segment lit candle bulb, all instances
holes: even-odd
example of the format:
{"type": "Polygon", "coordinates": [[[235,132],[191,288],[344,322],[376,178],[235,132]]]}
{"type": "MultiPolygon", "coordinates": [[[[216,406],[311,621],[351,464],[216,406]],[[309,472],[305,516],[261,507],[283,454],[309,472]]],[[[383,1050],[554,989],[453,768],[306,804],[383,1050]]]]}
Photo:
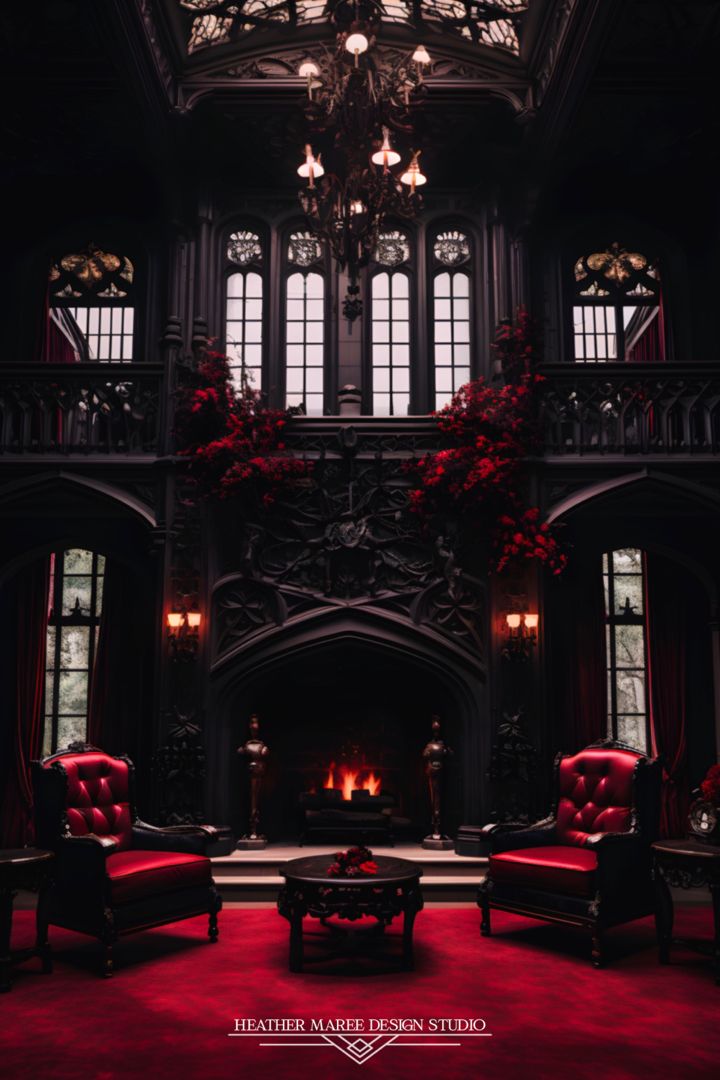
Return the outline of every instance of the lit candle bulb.
{"type": "Polygon", "coordinates": [[[315,189],[314,179],[323,176],[325,170],[321,163],[321,155],[317,159],[313,156],[311,144],[306,144],[305,149],[306,160],[297,170],[299,177],[308,178],[308,188],[315,189]]]}
{"type": "Polygon", "coordinates": [[[312,101],[313,80],[319,73],[319,69],[313,60],[308,59],[302,63],[298,71],[299,75],[307,80],[307,90],[308,98],[312,101]]]}
{"type": "Polygon", "coordinates": [[[413,152],[412,157],[407,170],[400,178],[401,182],[411,188],[411,194],[415,194],[416,187],[424,185],[427,181],[427,177],[420,171],[418,160],[419,155],[421,151],[413,152]]]}
{"type": "Polygon", "coordinates": [[[355,67],[358,67],[359,55],[367,51],[369,44],[367,37],[364,34],[356,32],[349,35],[346,40],[345,45],[346,49],[354,55],[354,59],[355,67]]]}
{"type": "Polygon", "coordinates": [[[389,167],[393,166],[399,163],[401,159],[400,155],[391,147],[389,139],[389,129],[383,126],[383,142],[381,148],[373,154],[371,159],[374,164],[383,167],[383,171],[387,172],[389,167]]]}

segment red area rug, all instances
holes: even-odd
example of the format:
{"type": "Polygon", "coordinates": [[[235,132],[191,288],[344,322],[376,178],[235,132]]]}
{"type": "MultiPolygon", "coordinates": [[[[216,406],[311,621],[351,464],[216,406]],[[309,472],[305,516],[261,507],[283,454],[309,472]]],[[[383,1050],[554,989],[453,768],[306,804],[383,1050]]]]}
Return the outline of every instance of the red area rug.
{"type": "MultiPolygon", "coordinates": [[[[229,910],[221,913],[219,944],[207,944],[204,918],[124,938],[117,949],[118,970],[113,980],[99,978],[97,948],[88,938],[51,928],[55,974],[43,977],[36,959],[16,969],[14,990],[0,997],[0,1075],[11,1078],[34,1077],[113,1080],[137,1075],[178,1080],[266,1076],[270,1078],[409,1077],[557,1078],[714,1077],[720,1075],[720,987],[715,986],[708,959],[678,946],[669,967],[657,965],[652,920],[644,920],[610,933],[611,966],[599,972],[590,967],[588,942],[574,933],[496,912],[492,939],[481,939],[477,910],[434,908],[420,913],[416,923],[416,970],[408,975],[393,967],[398,942],[390,933],[385,952],[329,960],[323,930],[310,940],[308,973],[293,975],[287,971],[288,924],[272,910],[229,910]],[[375,1051],[360,1065],[335,1045],[316,1038],[229,1037],[237,1018],[292,1018],[310,1020],[401,1018],[425,1020],[462,1017],[484,1019],[491,1037],[459,1035],[435,1047],[432,1038],[405,1036],[375,1051]]],[[[676,916],[676,934],[709,940],[712,927],[709,908],[687,905],[676,916]]],[[[19,946],[32,940],[32,913],[16,912],[13,942],[19,946]]],[[[357,1043],[354,1054],[370,1054],[357,1043]]]]}

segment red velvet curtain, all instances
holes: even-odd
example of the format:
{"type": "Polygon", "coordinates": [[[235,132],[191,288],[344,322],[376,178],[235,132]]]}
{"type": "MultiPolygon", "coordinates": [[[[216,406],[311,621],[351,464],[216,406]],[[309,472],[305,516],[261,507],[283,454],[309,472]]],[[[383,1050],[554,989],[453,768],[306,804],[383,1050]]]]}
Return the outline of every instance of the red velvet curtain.
{"type": "Polygon", "coordinates": [[[45,558],[28,566],[9,584],[6,594],[8,602],[3,619],[13,622],[17,629],[14,660],[15,676],[14,694],[10,692],[6,697],[12,703],[9,712],[10,729],[4,741],[10,752],[5,775],[5,788],[0,826],[0,847],[22,846],[33,839],[32,818],[32,790],[30,778],[30,762],[41,755],[43,728],[43,700],[46,659],[46,640],[48,613],[49,562],[45,558]]]}
{"type": "Polygon", "coordinates": [[[98,642],[90,688],[88,719],[88,741],[111,753],[127,753],[132,756],[136,749],[138,720],[142,710],[143,644],[138,629],[139,612],[142,608],[137,577],[127,566],[115,560],[107,559],[105,566],[102,609],[98,642]]]}
{"type": "Polygon", "coordinates": [[[58,308],[54,316],[52,311],[50,294],[48,285],[45,296],[44,313],[44,322],[40,356],[41,362],[56,364],[67,364],[79,362],[81,358],[79,353],[73,342],[74,332],[69,314],[58,308]]]}
{"type": "Polygon", "coordinates": [[[653,753],[661,755],[664,765],[660,833],[661,837],[681,837],[685,835],[689,796],[688,785],[686,723],[686,661],[685,630],[687,615],[687,592],[677,565],[657,554],[647,552],[645,559],[648,661],[650,692],[650,722],[653,753]]]}
{"type": "Polygon", "coordinates": [[[546,598],[551,612],[549,637],[552,707],[555,713],[556,750],[575,752],[607,734],[607,683],[605,653],[605,617],[600,555],[589,559],[573,558],[571,566],[561,579],[553,581],[546,598]]]}

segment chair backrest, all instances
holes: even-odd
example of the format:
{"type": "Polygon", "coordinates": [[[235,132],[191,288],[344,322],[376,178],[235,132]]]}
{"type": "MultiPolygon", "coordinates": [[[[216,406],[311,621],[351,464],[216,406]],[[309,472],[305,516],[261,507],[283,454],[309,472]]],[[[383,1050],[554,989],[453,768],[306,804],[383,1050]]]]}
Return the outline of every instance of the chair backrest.
{"type": "Polygon", "coordinates": [[[74,837],[92,833],[115,840],[119,850],[130,848],[132,840],[132,813],[130,791],[130,766],[128,760],[113,757],[93,748],[79,752],[63,752],[43,760],[38,771],[42,782],[42,774],[61,771],[65,778],[65,790],[62,798],[62,812],[70,832],[74,837]]]}
{"type": "Polygon", "coordinates": [[[638,762],[647,760],[641,753],[625,748],[600,746],[587,748],[574,755],[563,757],[558,766],[557,818],[556,833],[559,844],[581,846],[589,834],[630,831],[635,803],[634,780],[638,762]]]}

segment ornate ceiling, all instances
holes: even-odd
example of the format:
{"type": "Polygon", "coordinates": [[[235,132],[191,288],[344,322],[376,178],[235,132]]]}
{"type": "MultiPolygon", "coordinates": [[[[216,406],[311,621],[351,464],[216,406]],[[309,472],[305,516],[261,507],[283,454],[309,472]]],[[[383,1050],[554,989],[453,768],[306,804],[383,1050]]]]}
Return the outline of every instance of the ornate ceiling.
{"type": "Polygon", "coordinates": [[[232,43],[256,42],[263,31],[284,27],[290,29],[314,25],[319,27],[342,22],[350,23],[368,12],[385,23],[418,31],[435,32],[517,55],[519,51],[518,28],[523,14],[527,9],[529,0],[396,0],[329,0],[169,0],[179,8],[184,24],[187,54],[217,46],[232,43]]]}

